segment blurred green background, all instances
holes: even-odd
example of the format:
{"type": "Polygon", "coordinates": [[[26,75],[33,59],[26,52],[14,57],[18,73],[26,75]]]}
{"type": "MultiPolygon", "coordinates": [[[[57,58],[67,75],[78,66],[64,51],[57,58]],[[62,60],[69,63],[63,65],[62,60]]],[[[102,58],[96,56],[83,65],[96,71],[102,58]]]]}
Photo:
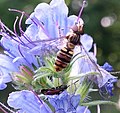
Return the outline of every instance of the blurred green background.
{"type": "MultiPolygon", "coordinates": [[[[89,34],[90,35],[94,38],[94,41],[97,45],[97,54],[98,62],[101,66],[102,65],[107,61],[108,62],[114,67],[115,71],[119,71],[120,69],[120,0],[88,0],[86,7],[82,16],[82,17],[85,22],[85,33],[89,34]]],[[[0,0],[0,18],[9,28],[13,29],[13,24],[16,16],[19,15],[19,14],[11,12],[8,11],[8,8],[12,8],[16,9],[23,10],[28,13],[34,12],[33,11],[37,4],[38,4],[41,2],[45,2],[49,3],[51,1],[49,0],[0,0]]],[[[73,14],[78,15],[79,10],[82,3],[82,1],[80,0],[66,0],[66,2],[69,8],[69,14],[73,14]]],[[[109,106],[102,106],[102,110],[101,113],[120,113],[115,107],[109,106]]],[[[7,91],[12,87],[7,87],[8,90],[0,93],[0,100],[4,100],[6,98],[3,98],[9,95],[7,91]],[[4,92],[4,96],[2,95],[4,92]]],[[[115,92],[115,93],[116,96],[112,98],[115,102],[116,101],[118,100],[118,96],[120,92],[118,88],[115,92]]],[[[92,109],[92,113],[96,113],[96,109],[94,106],[92,109]]],[[[25,29],[24,21],[23,24],[23,25],[25,29]]]]}

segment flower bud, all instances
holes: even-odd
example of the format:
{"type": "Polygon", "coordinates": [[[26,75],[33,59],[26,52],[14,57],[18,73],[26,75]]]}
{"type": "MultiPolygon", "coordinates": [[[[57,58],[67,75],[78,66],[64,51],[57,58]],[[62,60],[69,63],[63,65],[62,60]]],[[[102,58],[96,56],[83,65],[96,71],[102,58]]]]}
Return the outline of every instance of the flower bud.
{"type": "Polygon", "coordinates": [[[84,102],[83,101],[86,97],[88,94],[89,90],[91,86],[91,82],[89,82],[85,80],[82,84],[79,85],[75,93],[76,94],[80,94],[81,98],[80,102],[84,102]]]}
{"type": "Polygon", "coordinates": [[[32,81],[34,74],[32,70],[30,70],[30,68],[26,66],[20,66],[20,73],[30,81],[32,81]]]}
{"type": "Polygon", "coordinates": [[[33,79],[33,75],[34,75],[33,71],[31,70],[26,66],[20,66],[20,72],[13,72],[12,74],[12,78],[15,84],[18,85],[25,84],[30,85],[33,79]]]}

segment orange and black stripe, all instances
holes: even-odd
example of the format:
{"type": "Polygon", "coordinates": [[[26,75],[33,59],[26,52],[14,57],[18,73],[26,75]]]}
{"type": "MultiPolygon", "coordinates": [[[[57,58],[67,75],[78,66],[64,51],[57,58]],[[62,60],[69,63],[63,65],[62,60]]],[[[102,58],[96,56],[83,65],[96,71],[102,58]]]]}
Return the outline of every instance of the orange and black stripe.
{"type": "Polygon", "coordinates": [[[60,71],[64,68],[66,68],[66,67],[68,64],[68,62],[69,64],[73,55],[73,49],[70,49],[66,47],[65,47],[63,48],[58,52],[57,57],[55,63],[55,69],[56,71],[60,71]]]}

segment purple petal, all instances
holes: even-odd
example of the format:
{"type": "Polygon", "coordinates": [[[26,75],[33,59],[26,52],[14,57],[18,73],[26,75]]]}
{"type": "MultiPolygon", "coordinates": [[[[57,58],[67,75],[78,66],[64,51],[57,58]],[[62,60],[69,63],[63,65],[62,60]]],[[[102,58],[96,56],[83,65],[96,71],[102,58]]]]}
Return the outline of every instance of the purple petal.
{"type": "Polygon", "coordinates": [[[98,68],[96,72],[101,73],[99,75],[89,76],[90,81],[91,80],[98,85],[99,88],[101,93],[105,93],[110,95],[110,96],[114,95],[112,93],[113,86],[114,88],[113,83],[117,82],[117,77],[116,77],[112,75],[101,67],[102,66],[97,65],[97,69],[98,68]]]}
{"type": "MultiPolygon", "coordinates": [[[[69,20],[68,22],[69,18],[67,21],[68,9],[64,1],[65,0],[52,0],[50,3],[50,5],[46,3],[42,3],[38,4],[34,11],[35,12],[31,14],[30,18],[32,18],[34,20],[35,18],[35,20],[39,26],[40,27],[43,29],[40,31],[40,35],[41,37],[41,33],[44,32],[49,38],[53,38],[63,36],[65,36],[68,31],[69,24],[69,20]],[[39,22],[36,20],[37,18],[39,21],[39,22]],[[62,5],[62,10],[61,8],[62,5]]],[[[76,22],[71,22],[75,20],[71,20],[70,23],[74,23],[76,22]]],[[[27,23],[30,23],[29,21],[30,19],[29,19],[27,23]]]]}
{"type": "Polygon", "coordinates": [[[78,105],[79,105],[80,97],[79,95],[70,95],[65,91],[63,92],[59,95],[50,96],[49,95],[48,100],[53,107],[54,107],[56,112],[59,113],[60,113],[60,111],[64,113],[65,111],[65,113],[70,112],[71,112],[75,111],[78,105]]]}
{"type": "Polygon", "coordinates": [[[77,108],[78,104],[79,106],[80,99],[80,95],[76,95],[75,97],[74,94],[71,98],[71,102],[74,108],[77,108]]]}
{"type": "Polygon", "coordinates": [[[6,88],[7,86],[4,82],[3,84],[3,79],[2,81],[0,77],[0,90],[2,90],[6,88]]]}
{"type": "Polygon", "coordinates": [[[75,15],[71,15],[67,18],[68,26],[68,32],[70,30],[71,26],[75,25],[75,23],[78,17],[75,15]]]}
{"type": "Polygon", "coordinates": [[[88,51],[92,48],[93,42],[93,38],[89,35],[85,34],[83,35],[82,35],[80,39],[82,44],[86,50],[87,51],[88,51]]]}
{"type": "Polygon", "coordinates": [[[7,83],[12,81],[10,74],[11,71],[7,69],[9,68],[5,68],[0,66],[0,79],[1,83],[4,83],[2,84],[7,83]]]}
{"type": "Polygon", "coordinates": [[[42,3],[38,4],[34,10],[35,16],[37,19],[43,22],[44,22],[44,19],[46,20],[51,14],[52,16],[52,11],[49,4],[45,3],[42,3]],[[46,13],[47,12],[49,13],[46,13]],[[45,18],[46,18],[46,19],[45,19],[45,18]]]}
{"type": "Polygon", "coordinates": [[[35,96],[33,92],[25,90],[21,91],[12,92],[11,94],[9,94],[8,100],[7,102],[9,106],[14,108],[15,109],[20,109],[20,113],[26,112],[27,113],[44,113],[42,112],[47,113],[52,113],[51,109],[46,105],[48,104],[46,104],[41,100],[37,99],[39,98],[35,96]]]}
{"type": "MultiPolygon", "coordinates": [[[[35,17],[34,11],[25,22],[25,24],[30,24],[34,23],[32,20],[36,20],[35,17]]],[[[37,21],[35,21],[35,22],[36,22],[37,21]]]]}
{"type": "MultiPolygon", "coordinates": [[[[25,36],[26,34],[28,38],[29,37],[31,41],[33,41],[40,40],[40,38],[39,40],[37,35],[39,31],[36,25],[32,24],[26,29],[25,34],[25,36]]],[[[24,40],[24,42],[25,42],[25,41],[24,40]]]]}
{"type": "Polygon", "coordinates": [[[118,78],[112,75],[108,72],[100,67],[99,68],[99,69],[101,73],[101,74],[97,76],[97,81],[99,88],[105,85],[109,80],[110,79],[116,79],[118,78]]]}
{"type": "Polygon", "coordinates": [[[50,3],[50,5],[54,13],[54,19],[58,27],[60,26],[61,29],[65,29],[61,32],[64,33],[61,35],[66,35],[67,31],[66,26],[67,26],[67,22],[68,8],[66,5],[64,0],[52,0],[50,3]],[[62,9],[61,7],[62,5],[62,9]]]}
{"type": "Polygon", "coordinates": [[[18,71],[18,70],[17,66],[16,68],[17,64],[16,65],[15,67],[12,61],[12,60],[13,59],[8,56],[0,54],[0,85],[1,89],[0,87],[1,90],[5,88],[6,88],[6,83],[13,81],[12,80],[10,74],[10,73],[14,71],[18,71]]]}
{"type": "Polygon", "coordinates": [[[80,53],[80,55],[77,56],[84,56],[76,60],[77,61],[73,64],[72,69],[70,75],[70,76],[74,76],[82,73],[92,72],[93,70],[93,72],[96,71],[96,66],[94,65],[98,65],[96,63],[96,58],[92,52],[88,52],[88,54],[88,55],[86,53],[85,52],[81,53],[80,50],[81,52],[80,47],[76,47],[78,48],[75,48],[75,54],[80,53]],[[92,60],[92,62],[88,57],[88,56],[89,55],[90,56],[92,60]]]}
{"type": "Polygon", "coordinates": [[[56,12],[56,15],[60,14],[65,15],[67,16],[68,14],[68,9],[66,5],[64,0],[52,0],[50,3],[51,8],[56,12]],[[61,7],[62,5],[62,9],[61,7]]]}
{"type": "Polygon", "coordinates": [[[54,19],[54,13],[51,8],[50,5],[49,5],[45,3],[42,3],[38,5],[37,6],[35,9],[35,17],[41,22],[42,22],[45,29],[45,31],[44,32],[49,36],[47,37],[53,38],[53,37],[58,37],[57,32],[57,28],[56,23],[54,19]],[[52,37],[50,36],[54,36],[52,37]]]}
{"type": "Polygon", "coordinates": [[[117,78],[110,78],[100,89],[100,91],[103,95],[103,93],[107,93],[108,95],[113,96],[112,89],[113,91],[114,85],[113,84],[117,82],[117,78]]]}
{"type": "Polygon", "coordinates": [[[14,71],[18,70],[17,69],[16,66],[15,68],[12,61],[14,60],[10,57],[2,54],[0,54],[0,67],[2,67],[6,69],[8,69],[9,72],[13,70],[14,71]]]}
{"type": "MultiPolygon", "coordinates": [[[[33,37],[33,39],[42,39],[40,40],[45,39],[53,39],[57,37],[64,36],[67,34],[70,29],[71,26],[74,25],[76,20],[77,20],[77,16],[73,15],[69,17],[67,17],[68,13],[68,9],[66,5],[64,0],[52,0],[50,3],[50,5],[46,3],[42,3],[38,4],[34,11],[27,20],[26,23],[29,24],[35,24],[37,30],[34,32],[34,29],[32,32],[30,28],[30,32],[29,30],[29,26],[28,29],[28,35],[29,37],[33,37]],[[35,33],[36,31],[39,33],[35,33]],[[61,7],[62,5],[62,9],[61,7]]],[[[27,33],[26,34],[27,36],[27,33]]]]}
{"type": "Polygon", "coordinates": [[[101,65],[102,68],[109,72],[113,71],[113,67],[108,63],[106,62],[102,67],[101,65]]]}
{"type": "Polygon", "coordinates": [[[60,109],[54,113],[69,113],[64,111],[65,110],[60,109]]]}
{"type": "Polygon", "coordinates": [[[18,48],[17,44],[13,43],[13,39],[12,41],[7,35],[7,39],[6,37],[2,37],[1,42],[1,43],[3,46],[3,47],[7,49],[6,52],[7,53],[9,54],[7,55],[14,57],[19,55],[18,49],[16,48],[18,48]]]}
{"type": "Polygon", "coordinates": [[[79,106],[77,107],[77,112],[76,113],[91,113],[90,110],[86,108],[85,106],[79,106]],[[87,110],[86,110],[87,109],[87,110]],[[86,112],[85,111],[86,111],[86,112]]]}

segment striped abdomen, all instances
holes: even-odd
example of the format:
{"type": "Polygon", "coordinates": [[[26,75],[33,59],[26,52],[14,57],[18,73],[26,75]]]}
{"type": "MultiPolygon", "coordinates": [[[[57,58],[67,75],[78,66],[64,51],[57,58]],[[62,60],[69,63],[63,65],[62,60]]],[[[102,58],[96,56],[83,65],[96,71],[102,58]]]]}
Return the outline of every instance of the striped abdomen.
{"type": "Polygon", "coordinates": [[[55,65],[54,66],[56,71],[60,71],[64,68],[66,68],[66,67],[70,62],[73,55],[73,52],[75,45],[69,42],[68,41],[66,47],[64,47],[57,53],[56,62],[55,60],[55,65]]]}

